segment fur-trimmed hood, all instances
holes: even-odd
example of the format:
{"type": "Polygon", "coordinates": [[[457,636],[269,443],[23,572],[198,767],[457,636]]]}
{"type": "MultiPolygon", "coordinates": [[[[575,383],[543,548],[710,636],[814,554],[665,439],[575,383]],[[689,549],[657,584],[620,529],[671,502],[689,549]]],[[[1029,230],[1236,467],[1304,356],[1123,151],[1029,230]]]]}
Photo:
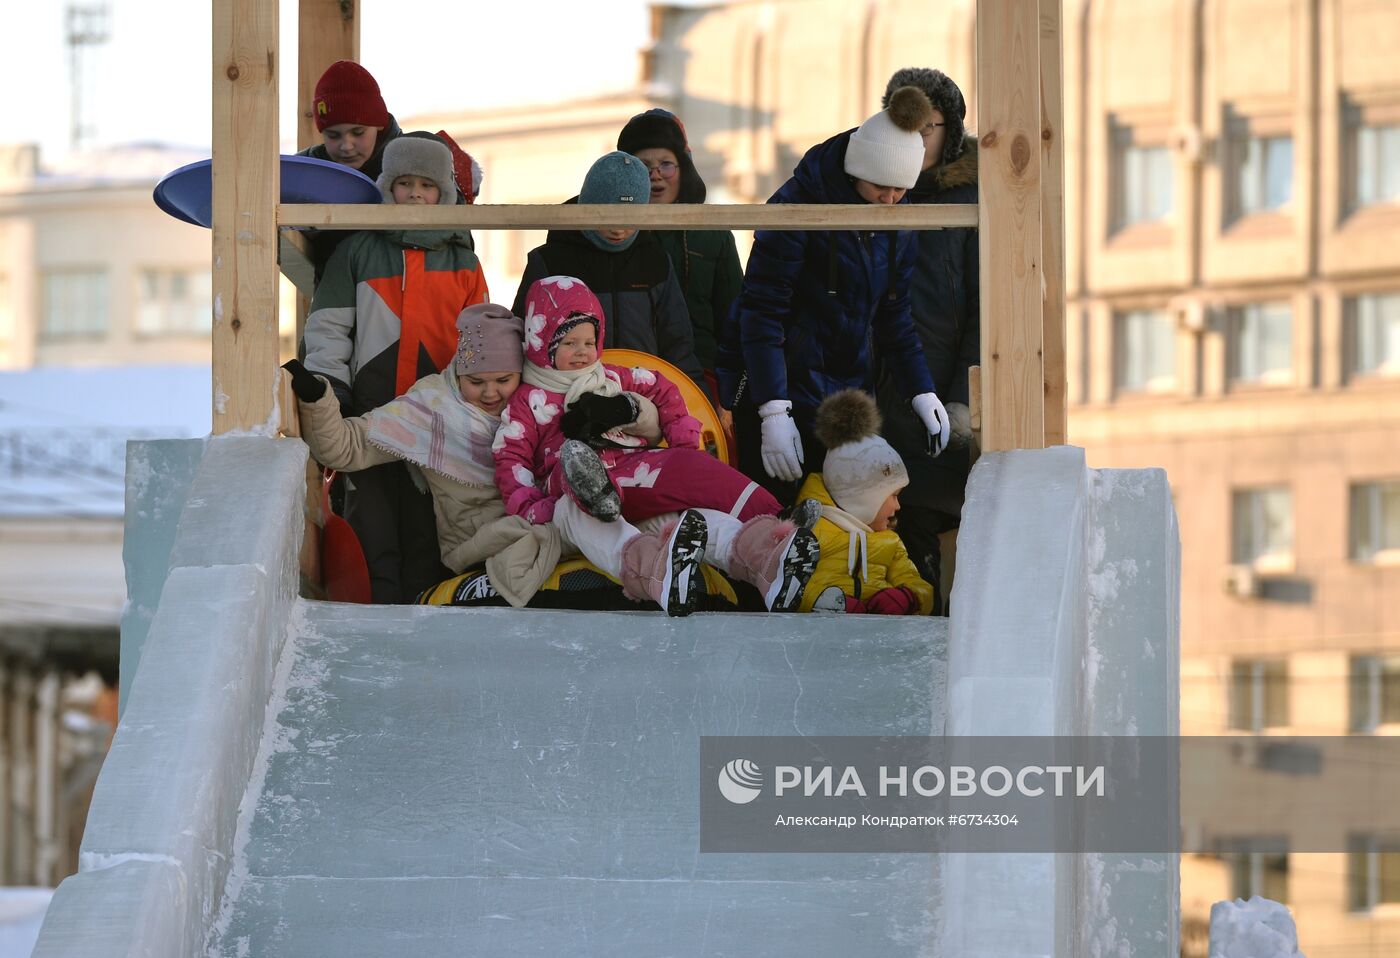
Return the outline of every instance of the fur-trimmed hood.
{"type": "Polygon", "coordinates": [[[915,202],[937,201],[944,192],[970,186],[975,191],[978,181],[978,144],[976,135],[968,134],[965,139],[962,151],[952,163],[938,166],[923,172],[911,193],[915,202]]]}

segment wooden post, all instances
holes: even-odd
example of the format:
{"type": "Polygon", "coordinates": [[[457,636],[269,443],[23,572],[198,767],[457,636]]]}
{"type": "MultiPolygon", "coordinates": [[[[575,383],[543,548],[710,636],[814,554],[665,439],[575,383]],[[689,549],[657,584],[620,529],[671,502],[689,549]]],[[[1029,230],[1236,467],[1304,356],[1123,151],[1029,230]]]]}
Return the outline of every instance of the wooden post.
{"type": "Polygon", "coordinates": [[[274,405],[278,356],[278,284],[276,207],[279,195],[278,136],[278,5],[277,0],[213,0],[213,196],[213,376],[214,434],[243,429],[268,431],[274,405]]]}
{"type": "Polygon", "coordinates": [[[303,150],[319,142],[321,138],[315,126],[312,102],[316,83],[326,68],[336,61],[344,59],[359,61],[359,38],[358,0],[300,0],[298,22],[298,91],[297,106],[299,119],[297,136],[298,150],[303,150]]]}
{"type": "Polygon", "coordinates": [[[1063,105],[1061,0],[1039,0],[1040,19],[1041,169],[1041,251],[1044,282],[1043,317],[1043,341],[1045,400],[1045,446],[1067,444],[1067,381],[1064,248],[1064,110],[1063,105]]]}
{"type": "Polygon", "coordinates": [[[1041,260],[1040,37],[1038,0],[978,0],[976,21],[979,148],[979,215],[984,451],[1043,447],[1045,440],[1045,380],[1043,356],[1043,298],[1041,260]]]}

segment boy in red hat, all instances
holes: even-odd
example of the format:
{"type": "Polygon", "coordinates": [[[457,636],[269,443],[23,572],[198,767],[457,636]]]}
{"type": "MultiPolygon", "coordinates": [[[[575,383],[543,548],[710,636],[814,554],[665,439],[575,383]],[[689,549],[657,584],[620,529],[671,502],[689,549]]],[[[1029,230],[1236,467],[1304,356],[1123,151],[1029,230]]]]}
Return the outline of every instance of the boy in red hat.
{"type": "Polygon", "coordinates": [[[360,171],[373,180],[380,175],[384,146],[401,134],[400,126],[387,109],[375,78],[363,67],[349,59],[332,63],[317,82],[311,107],[317,130],[322,134],[323,143],[302,151],[300,155],[336,162],[360,171]]]}

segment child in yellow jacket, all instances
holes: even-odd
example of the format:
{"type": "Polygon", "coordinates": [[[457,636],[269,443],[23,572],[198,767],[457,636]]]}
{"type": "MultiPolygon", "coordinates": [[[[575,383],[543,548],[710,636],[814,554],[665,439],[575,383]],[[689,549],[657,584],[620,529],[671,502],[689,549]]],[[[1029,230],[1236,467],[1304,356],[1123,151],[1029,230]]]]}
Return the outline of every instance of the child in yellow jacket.
{"type": "Polygon", "coordinates": [[[921,577],[890,523],[899,508],[898,493],[909,483],[907,471],[899,455],[879,436],[880,418],[874,399],[860,390],[842,390],[824,400],[816,411],[815,429],[827,451],[822,473],[812,473],[803,484],[798,500],[812,498],[822,504],[822,516],[813,530],[820,543],[820,558],[801,600],[800,611],[882,614],[929,614],[933,604],[933,587],[921,577]]]}

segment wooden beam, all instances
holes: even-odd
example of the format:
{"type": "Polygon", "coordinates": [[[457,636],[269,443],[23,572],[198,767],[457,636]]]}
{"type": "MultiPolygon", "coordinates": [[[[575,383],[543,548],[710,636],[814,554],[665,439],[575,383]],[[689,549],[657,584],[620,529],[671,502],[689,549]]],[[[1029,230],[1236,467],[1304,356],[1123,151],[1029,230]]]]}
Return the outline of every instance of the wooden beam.
{"type": "Polygon", "coordinates": [[[276,205],[279,194],[278,165],[278,0],[213,0],[213,156],[212,173],[214,433],[267,428],[273,410],[278,359],[278,287],[276,205]]]}
{"type": "Polygon", "coordinates": [[[298,150],[303,150],[322,141],[315,125],[312,101],[316,84],[324,70],[338,60],[359,60],[359,33],[358,0],[299,0],[298,37],[298,127],[297,136],[298,150]]]}
{"type": "Polygon", "coordinates": [[[470,205],[415,207],[383,205],[284,204],[278,207],[278,224],[284,227],[314,227],[326,229],[392,229],[464,227],[474,229],[594,229],[631,227],[649,229],[767,229],[804,230],[857,229],[870,230],[917,230],[979,226],[976,204],[878,206],[873,204],[834,205],[798,204],[631,205],[627,204],[587,205],[470,205]]]}
{"type": "Polygon", "coordinates": [[[1041,248],[1040,49],[1038,0],[979,0],[976,23],[979,148],[979,221],[983,400],[983,451],[1043,447],[1045,439],[1041,248]]]}
{"type": "Polygon", "coordinates": [[[1044,283],[1043,312],[1043,343],[1045,398],[1045,446],[1067,444],[1067,390],[1064,231],[1064,117],[1063,98],[1061,0],[1039,0],[1040,23],[1041,167],[1041,252],[1044,283]]]}

